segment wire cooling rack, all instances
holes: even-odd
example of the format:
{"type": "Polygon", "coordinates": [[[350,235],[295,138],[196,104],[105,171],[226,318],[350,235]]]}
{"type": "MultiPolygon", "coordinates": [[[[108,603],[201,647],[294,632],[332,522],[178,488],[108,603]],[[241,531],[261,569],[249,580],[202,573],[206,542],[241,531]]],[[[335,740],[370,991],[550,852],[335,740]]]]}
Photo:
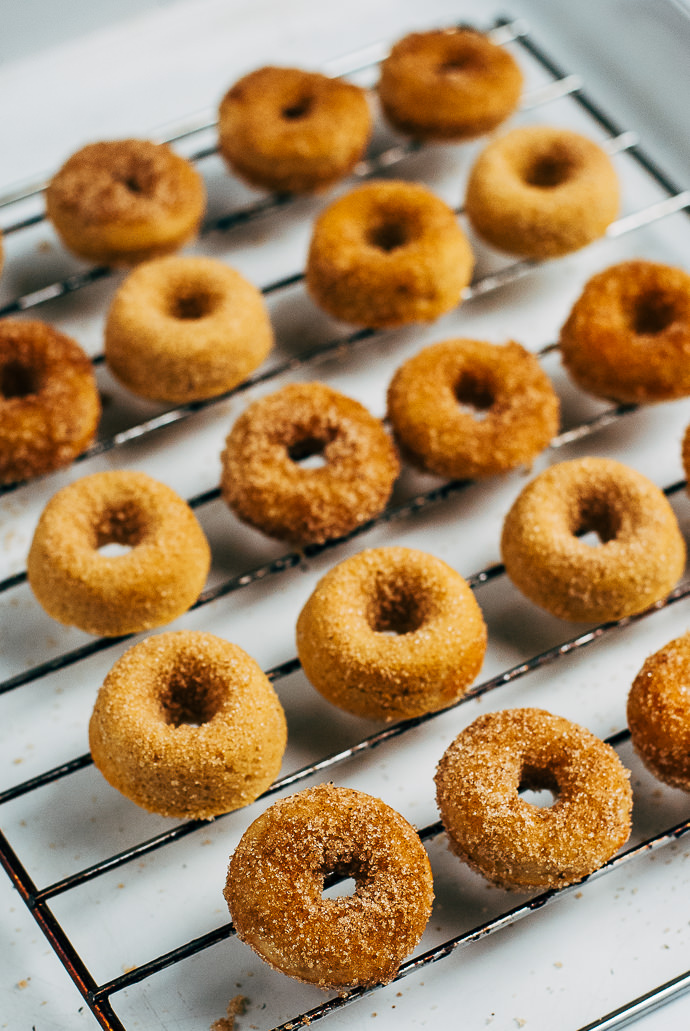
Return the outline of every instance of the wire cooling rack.
{"type": "MultiPolygon", "coordinates": [[[[459,310],[436,326],[392,332],[350,331],[312,309],[304,293],[299,258],[314,213],[325,201],[257,196],[233,183],[233,204],[227,205],[228,176],[216,158],[213,119],[205,114],[163,134],[198,164],[209,184],[209,216],[196,249],[241,264],[261,286],[277,329],[278,347],[263,369],[224,397],[168,409],[131,399],[109,378],[98,346],[102,315],[120,275],[107,268],[81,267],[45,236],[40,176],[1,197],[10,270],[16,243],[18,268],[0,314],[47,318],[90,343],[105,404],[101,437],[69,470],[36,482],[2,488],[4,527],[18,538],[0,588],[0,601],[10,642],[0,692],[7,732],[7,786],[1,793],[0,859],[14,886],[100,1027],[116,1031],[148,1027],[207,1027],[233,997],[247,999],[242,1026],[289,1029],[346,1011],[361,1020],[365,996],[393,1009],[407,984],[443,971],[433,990],[454,997],[450,957],[471,945],[480,956],[483,940],[571,897],[588,896],[611,906],[610,884],[682,839],[690,829],[686,799],[653,783],[635,763],[624,726],[626,676],[594,704],[586,687],[601,660],[632,673],[646,655],[685,627],[683,613],[690,586],[686,580],[648,613],[605,625],[572,628],[533,609],[513,591],[496,556],[500,520],[525,478],[519,473],[490,483],[444,482],[405,470],[387,511],[346,538],[301,550],[287,550],[234,523],[222,504],[214,476],[222,438],[245,401],[295,378],[326,378],[382,415],[386,383],[400,362],[430,340],[461,335],[521,339],[537,352],[561,394],[563,428],[535,467],[582,453],[610,454],[642,469],[663,487],[684,526],[685,483],[680,477],[680,434],[690,415],[686,402],[649,409],[601,404],[577,391],[559,368],[555,333],[589,273],[634,253],[684,265],[690,260],[686,221],[690,194],[661,169],[631,127],[617,125],[578,77],[554,63],[524,22],[503,19],[491,29],[497,41],[511,48],[525,70],[527,89],[517,121],[572,125],[598,139],[614,157],[623,183],[624,209],[604,240],[576,256],[546,265],[500,258],[476,242],[477,272],[459,310]],[[135,637],[96,639],[54,625],[39,611],[28,591],[22,559],[32,526],[47,497],[71,478],[112,466],[146,468],[184,493],[204,524],[214,552],[213,574],[195,606],[175,625],[206,628],[235,640],[261,661],[287,709],[290,742],[282,775],[255,805],[210,823],[165,821],[140,812],[102,783],[84,747],[92,697],[106,671],[135,637]],[[432,857],[438,905],[426,936],[391,986],[325,997],[267,970],[237,942],[219,901],[228,854],[251,819],[275,797],[322,779],[337,779],[385,797],[417,825],[432,857]],[[535,703],[585,722],[614,745],[632,770],[636,796],[635,829],[629,845],[582,884],[527,897],[492,890],[487,904],[484,886],[446,854],[441,827],[434,813],[430,774],[449,741],[481,708],[535,703]],[[384,727],[336,713],[310,691],[295,657],[291,634],[299,607],[322,571],[354,551],[395,540],[441,555],[467,577],[486,615],[490,641],[484,672],[453,709],[384,727]],[[168,1015],[171,985],[180,999],[180,1014],[168,1015]],[[567,699],[554,682],[578,685],[567,699]],[[33,744],[40,720],[40,755],[33,744]]],[[[378,124],[371,150],[344,188],[365,177],[391,175],[424,180],[452,200],[462,218],[462,182],[479,145],[423,147],[405,142],[378,124]]],[[[618,1027],[690,988],[690,971],[682,971],[585,1025],[587,1029],[618,1027]]],[[[327,69],[372,85],[387,44],[377,44],[327,69]]]]}

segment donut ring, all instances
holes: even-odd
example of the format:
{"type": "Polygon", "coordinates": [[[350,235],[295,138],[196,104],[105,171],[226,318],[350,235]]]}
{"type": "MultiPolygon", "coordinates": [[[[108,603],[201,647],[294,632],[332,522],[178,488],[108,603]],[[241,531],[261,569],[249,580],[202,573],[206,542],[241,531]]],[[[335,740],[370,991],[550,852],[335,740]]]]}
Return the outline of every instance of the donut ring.
{"type": "Polygon", "coordinates": [[[507,50],[493,43],[486,35],[468,27],[409,34],[395,44],[387,58],[382,62],[378,93],[384,115],[393,126],[403,133],[422,140],[464,140],[487,133],[506,119],[518,106],[522,90],[523,78],[519,66],[507,50]]]}
{"type": "Polygon", "coordinates": [[[608,621],[639,613],[667,595],[683,573],[685,562],[685,544],[671,506],[661,490],[639,472],[611,459],[589,457],[560,463],[544,471],[523,489],[505,518],[500,546],[506,570],[513,583],[532,601],[558,617],[574,621],[608,621]],[[594,548],[577,536],[594,530],[602,544],[594,548]]]}
{"type": "Polygon", "coordinates": [[[559,888],[585,878],[614,855],[630,836],[632,797],[628,774],[613,748],[579,725],[540,709],[526,708],[484,714],[461,732],[445,752],[436,771],[437,802],[452,851],[495,885],[512,890],[559,888]],[[556,797],[550,807],[535,806],[518,796],[520,790],[551,790],[556,797]]]}
{"type": "Polygon", "coordinates": [[[479,673],[484,657],[487,633],[482,613],[467,582],[443,561],[423,552],[399,546],[366,550],[339,563],[320,580],[299,615],[296,630],[298,656],[308,680],[328,701],[349,712],[372,719],[392,720],[411,717],[444,708],[456,702],[479,673]]]}
{"type": "Polygon", "coordinates": [[[572,131],[541,126],[530,126],[515,129],[490,143],[479,156],[470,172],[465,200],[465,210],[472,226],[481,237],[499,250],[533,259],[554,258],[580,249],[603,235],[618,213],[619,189],[617,175],[609,157],[596,143],[572,131]]]}
{"type": "Polygon", "coordinates": [[[415,830],[400,814],[378,799],[356,790],[324,784],[278,801],[249,826],[231,859],[224,893],[238,936],[271,966],[296,979],[325,989],[388,983],[394,977],[402,961],[421,939],[431,911],[433,888],[429,859],[415,830]],[[331,873],[354,878],[357,887],[353,895],[334,898],[322,897],[325,878],[331,873]]]}
{"type": "Polygon", "coordinates": [[[208,819],[251,803],[270,785],[280,768],[286,743],[286,725],[283,710],[271,684],[254,660],[237,646],[207,633],[180,630],[150,637],[134,645],[116,662],[100,688],[89,724],[89,740],[93,761],[108,782],[137,805],[162,815],[182,819],[208,819]]]}
{"type": "Polygon", "coordinates": [[[558,397],[535,356],[513,341],[501,346],[469,339],[454,339],[428,346],[404,363],[396,372],[389,386],[387,397],[388,415],[396,441],[406,459],[421,469],[446,477],[475,478],[503,472],[519,465],[528,465],[547,446],[558,430],[560,409],[558,397]]]}
{"type": "Polygon", "coordinates": [[[118,636],[158,627],[178,617],[195,602],[205,582],[210,563],[210,549],[201,528],[189,506],[173,490],[143,473],[130,471],[108,471],[90,475],[59,490],[46,505],[36,527],[28,557],[27,578],[38,601],[52,618],[95,635],[118,636]],[[131,548],[124,554],[103,554],[98,550],[110,543],[131,548]]]}
{"type": "Polygon", "coordinates": [[[143,140],[127,139],[89,144],[72,155],[53,178],[46,190],[47,214],[66,247],[77,255],[91,261],[115,265],[128,265],[174,251],[196,234],[205,209],[205,190],[202,179],[190,163],[176,154],[166,145],[143,140]]]}
{"type": "Polygon", "coordinates": [[[366,150],[372,130],[372,119],[365,91],[346,81],[299,69],[268,66],[256,70],[240,79],[225,95],[219,108],[219,148],[231,170],[253,186],[278,192],[309,193],[326,189],[350,172],[366,150]]]}
{"type": "Polygon", "coordinates": [[[574,305],[560,333],[561,356],[565,368],[579,385],[597,396],[625,403],[644,403],[670,400],[690,394],[690,275],[681,269],[647,261],[633,260],[617,264],[593,276],[574,305]]]}
{"type": "Polygon", "coordinates": [[[355,324],[381,328],[416,322],[431,322],[459,304],[464,290],[470,282],[474,260],[469,244],[451,208],[421,184],[391,180],[367,183],[342,196],[321,213],[314,225],[306,266],[306,285],[315,303],[336,318],[355,324]]]}
{"type": "Polygon", "coordinates": [[[7,483],[28,479],[68,465],[93,441],[101,414],[101,404],[90,359],[73,339],[57,331],[44,322],[3,319],[0,323],[0,482],[7,483]]]}
{"type": "Polygon", "coordinates": [[[321,383],[293,383],[252,403],[236,421],[226,441],[222,457],[221,493],[226,502],[239,518],[269,536],[301,543],[318,543],[347,534],[383,510],[400,469],[396,451],[381,422],[356,401],[321,383]],[[320,456],[325,464],[310,469],[298,463],[309,456],[320,456]]]}
{"type": "Polygon", "coordinates": [[[144,263],[130,274],[114,295],[105,325],[105,356],[109,368],[124,385],[135,393],[152,400],[177,403],[210,398],[230,390],[247,377],[265,358],[273,346],[273,332],[261,293],[238,272],[219,261],[204,257],[167,257],[144,263]]]}

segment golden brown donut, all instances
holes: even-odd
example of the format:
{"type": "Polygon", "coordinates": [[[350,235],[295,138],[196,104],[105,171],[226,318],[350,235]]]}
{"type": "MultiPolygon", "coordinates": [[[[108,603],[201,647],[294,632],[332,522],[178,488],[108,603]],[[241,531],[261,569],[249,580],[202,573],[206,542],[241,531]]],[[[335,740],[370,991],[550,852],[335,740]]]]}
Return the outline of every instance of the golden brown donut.
{"type": "Polygon", "coordinates": [[[324,784],[277,801],[250,825],[231,858],[224,893],[238,936],[271,966],[296,979],[327,989],[386,983],[393,979],[404,957],[414,949],[425,930],[433,899],[432,875],[426,852],[414,828],[398,813],[379,799],[360,791],[324,784]],[[332,874],[355,879],[356,887],[353,895],[330,898],[322,895],[326,878],[332,874]]]}
{"type": "Polygon", "coordinates": [[[251,404],[233,425],[222,454],[221,493],[226,502],[239,518],[272,537],[300,543],[320,543],[332,538],[343,536],[379,513],[385,506],[400,468],[396,451],[383,425],[358,402],[319,382],[291,384],[251,404]],[[309,468],[299,463],[312,455],[324,463],[309,468]]]}
{"type": "Polygon", "coordinates": [[[266,66],[245,75],[225,95],[219,107],[219,146],[222,154],[233,171],[253,186],[278,192],[309,193],[326,189],[351,172],[365,151],[371,134],[372,118],[365,91],[356,85],[318,73],[294,68],[266,66]]]}
{"type": "Polygon", "coordinates": [[[528,465],[547,446],[558,430],[560,409],[558,397],[537,358],[517,343],[509,342],[502,346],[470,339],[453,339],[428,346],[409,359],[397,370],[390,384],[387,397],[388,415],[397,444],[406,458],[419,468],[447,477],[480,477],[502,472],[520,465],[528,465]]]}
{"type": "Polygon", "coordinates": [[[93,762],[109,783],[128,798],[149,811],[181,819],[208,819],[251,803],[270,785],[279,771],[286,742],[286,724],[283,710],[271,683],[253,659],[237,646],[206,632],[179,631],[154,635],[132,646],[112,667],[98,693],[89,724],[89,741],[93,762]]]}
{"type": "Polygon", "coordinates": [[[90,359],[73,339],[57,331],[43,321],[0,320],[0,483],[24,480],[66,466],[93,441],[101,413],[100,399],[90,359]]]}
{"type": "Polygon", "coordinates": [[[470,282],[474,261],[470,246],[451,208],[422,184],[391,180],[366,183],[339,198],[323,211],[314,224],[306,267],[306,285],[315,303],[333,316],[346,322],[372,327],[389,327],[408,323],[433,321],[460,303],[464,290],[470,282]]]}
{"type": "Polygon", "coordinates": [[[190,163],[176,154],[166,145],[137,139],[91,143],[72,155],[53,178],[46,190],[47,214],[66,247],[79,256],[93,261],[116,265],[128,265],[174,251],[196,234],[205,209],[205,190],[202,179],[190,163]]]}
{"type": "Polygon", "coordinates": [[[588,876],[614,855],[630,836],[632,797],[628,774],[613,748],[584,728],[564,718],[539,709],[522,708],[489,713],[479,717],[456,737],[441,759],[436,774],[437,801],[450,846],[457,855],[493,883],[511,890],[559,888],[588,876]],[[552,791],[555,800],[549,807],[534,805],[519,797],[519,790],[552,791]]]}
{"type": "Polygon", "coordinates": [[[118,636],[158,627],[180,616],[195,602],[205,582],[210,563],[210,548],[192,509],[173,490],[145,474],[132,471],[108,471],[89,475],[59,490],[46,505],[36,527],[28,557],[28,580],[37,599],[52,618],[95,635],[118,636]],[[121,554],[106,554],[98,550],[112,543],[130,549],[121,554]]]}
{"type": "Polygon", "coordinates": [[[506,49],[495,44],[485,35],[473,29],[463,27],[412,33],[397,42],[382,64],[378,92],[384,115],[395,128],[418,139],[431,140],[464,140],[489,132],[511,115],[520,101],[523,78],[518,64],[506,49]]]}
{"type": "Polygon", "coordinates": [[[586,284],[561,330],[560,345],[563,364],[575,381],[586,390],[601,397],[626,403],[643,403],[670,400],[690,394],[690,276],[682,269],[643,260],[632,260],[619,263],[593,276],[586,284]]]}
{"type": "Polygon", "coordinates": [[[572,131],[543,126],[529,126],[515,129],[489,143],[479,156],[470,172],[465,199],[465,211],[475,231],[491,245],[508,253],[534,259],[554,258],[579,249],[602,236],[617,214],[619,206],[618,178],[610,159],[597,143],[572,131]]]}
{"type": "Polygon", "coordinates": [[[588,457],[555,464],[540,474],[523,489],[505,518],[501,542],[502,554],[508,576],[530,600],[555,615],[573,621],[608,621],[639,613],[667,595],[684,572],[686,547],[673,511],[663,492],[639,472],[611,459],[588,457]],[[580,537],[591,530],[599,536],[599,546],[592,546],[580,537]]]}
{"type": "Polygon", "coordinates": [[[109,368],[123,384],[138,395],[157,401],[184,402],[209,398],[230,390],[244,379],[265,359],[273,344],[273,332],[261,293],[238,272],[219,261],[206,257],[173,256],[146,262],[131,272],[114,295],[105,325],[105,356],[109,368]]]}
{"type": "Polygon", "coordinates": [[[468,584],[456,571],[435,556],[413,549],[393,546],[366,550],[337,564],[321,579],[299,614],[296,630],[297,652],[307,678],[324,697],[342,709],[367,718],[389,720],[407,718],[448,707],[461,697],[480,671],[485,652],[487,633],[482,613],[468,584]]]}

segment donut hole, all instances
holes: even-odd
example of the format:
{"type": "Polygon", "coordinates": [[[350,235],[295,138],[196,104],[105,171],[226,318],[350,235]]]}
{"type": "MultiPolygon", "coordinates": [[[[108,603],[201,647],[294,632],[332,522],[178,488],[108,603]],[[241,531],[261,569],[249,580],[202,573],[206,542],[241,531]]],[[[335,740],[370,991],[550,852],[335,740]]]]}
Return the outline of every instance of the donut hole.
{"type": "Polygon", "coordinates": [[[95,548],[105,556],[113,556],[126,553],[142,542],[146,533],[147,527],[145,516],[137,502],[129,501],[118,505],[113,505],[104,511],[95,526],[95,548]]]}
{"type": "Polygon", "coordinates": [[[427,606],[425,596],[420,584],[381,577],[376,586],[368,605],[367,621],[371,629],[376,633],[400,636],[415,632],[422,626],[427,617],[427,606]]]}
{"type": "Polygon", "coordinates": [[[314,98],[310,95],[304,95],[296,100],[295,102],[286,106],[280,111],[283,118],[289,121],[296,121],[307,117],[312,111],[314,103],[314,98]]]}
{"type": "Polygon", "coordinates": [[[178,292],[170,301],[169,312],[173,318],[182,321],[192,321],[204,318],[211,314],[217,306],[218,296],[211,291],[203,288],[195,288],[178,292]]]}
{"type": "Polygon", "coordinates": [[[323,897],[332,899],[355,896],[358,888],[365,882],[368,874],[365,862],[359,857],[352,856],[344,858],[340,856],[330,856],[326,853],[320,873],[323,878],[323,886],[322,893],[323,897]]]}
{"type": "Polygon", "coordinates": [[[161,685],[159,697],[163,718],[168,725],[178,727],[185,725],[198,727],[211,721],[222,706],[226,690],[220,678],[216,679],[206,670],[199,668],[197,664],[181,656],[178,663],[171,669],[168,676],[161,685]]]}
{"type": "Polygon", "coordinates": [[[27,397],[37,393],[39,384],[35,369],[19,361],[14,360],[7,363],[0,370],[0,393],[6,399],[27,397]]]}
{"type": "Polygon", "coordinates": [[[574,535],[583,543],[594,547],[608,543],[616,538],[621,528],[621,521],[619,512],[607,499],[597,496],[586,496],[581,499],[580,504],[576,509],[576,518],[573,530],[574,535]]]}
{"type": "Polygon", "coordinates": [[[366,240],[370,246],[385,253],[390,253],[408,244],[413,237],[410,225],[398,217],[392,216],[384,216],[373,223],[368,229],[366,240]]]}
{"type": "Polygon", "coordinates": [[[493,405],[495,401],[495,395],[490,379],[483,370],[462,370],[459,378],[454,387],[454,394],[457,401],[462,408],[469,409],[474,417],[479,420],[486,416],[487,412],[493,405]]]}
{"type": "Polygon", "coordinates": [[[471,74],[479,72],[485,65],[479,54],[471,51],[463,50],[459,50],[455,53],[449,54],[437,67],[438,73],[442,76],[447,76],[471,74]]]}
{"type": "Polygon", "coordinates": [[[518,793],[522,796],[522,800],[528,804],[537,808],[549,808],[559,800],[559,787],[557,779],[551,769],[525,765],[521,771],[518,788],[518,793]]]}
{"type": "Polygon", "coordinates": [[[562,185],[570,179],[576,166],[573,156],[563,149],[548,150],[536,155],[526,169],[524,175],[524,180],[526,184],[539,189],[552,189],[562,185]]]}
{"type": "Polygon", "coordinates": [[[321,436],[307,436],[297,440],[290,444],[287,449],[288,456],[290,460],[301,467],[314,469],[324,467],[328,462],[325,451],[328,445],[334,438],[334,434],[325,434],[321,436]]]}
{"type": "Polygon", "coordinates": [[[662,333],[675,321],[676,315],[674,304],[661,291],[650,291],[637,298],[634,305],[632,315],[632,328],[637,335],[656,335],[662,333]]]}

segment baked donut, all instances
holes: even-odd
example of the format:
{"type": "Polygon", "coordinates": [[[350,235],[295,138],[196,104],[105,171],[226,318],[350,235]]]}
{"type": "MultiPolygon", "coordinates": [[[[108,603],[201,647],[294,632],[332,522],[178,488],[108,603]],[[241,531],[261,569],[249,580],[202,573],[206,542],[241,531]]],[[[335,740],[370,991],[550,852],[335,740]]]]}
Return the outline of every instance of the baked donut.
{"type": "Polygon", "coordinates": [[[205,190],[202,178],[190,163],[166,146],[137,138],[89,144],[72,155],[51,180],[46,191],[47,214],[66,247],[79,256],[92,261],[115,265],[128,265],[174,251],[196,234],[205,209],[205,190]]]}
{"type": "Polygon", "coordinates": [[[452,851],[495,885],[514,890],[559,888],[584,878],[610,859],[628,838],[631,826],[632,795],[628,774],[613,748],[584,728],[564,718],[534,707],[486,713],[463,730],[446,750],[436,771],[437,802],[452,851]],[[552,791],[555,801],[549,806],[537,806],[519,797],[519,790],[552,791]]]}
{"type": "Polygon", "coordinates": [[[586,457],[556,464],[540,474],[524,488],[505,517],[501,541],[502,554],[508,576],[530,600],[558,617],[574,621],[608,621],[639,613],[667,595],[684,572],[686,547],[673,511],[663,492],[643,475],[619,462],[606,458],[586,457]],[[591,546],[580,537],[591,530],[598,535],[600,546],[591,546]]]}
{"type": "Polygon", "coordinates": [[[528,465],[547,446],[558,430],[560,409],[558,397],[537,358],[517,343],[509,342],[502,346],[470,339],[453,339],[428,346],[404,363],[396,372],[388,389],[387,400],[388,416],[397,443],[404,457],[417,467],[445,477],[474,478],[503,472],[519,465],[528,465]]]}
{"type": "Polygon", "coordinates": [[[399,131],[418,139],[460,141],[487,133],[506,119],[518,106],[522,90],[523,76],[517,63],[506,49],[493,43],[487,36],[471,28],[455,28],[412,33],[397,42],[381,66],[378,94],[385,117],[399,131]]]}
{"type": "Polygon", "coordinates": [[[667,784],[690,792],[690,703],[688,699],[688,684],[690,680],[690,633],[675,639],[647,658],[634,680],[628,697],[627,718],[633,746],[645,765],[655,777],[667,784]]]}
{"type": "Polygon", "coordinates": [[[396,450],[383,425],[358,402],[319,382],[290,384],[250,405],[233,425],[222,454],[221,493],[226,502],[239,518],[270,536],[302,544],[317,543],[343,536],[378,514],[385,506],[400,468],[396,450]],[[309,457],[323,463],[310,468],[300,463],[309,457]]]}
{"type": "Polygon", "coordinates": [[[112,667],[98,693],[89,724],[89,741],[93,762],[109,783],[137,805],[165,816],[186,819],[208,819],[251,803],[270,785],[279,771],[286,743],[286,723],[282,707],[271,684],[255,661],[237,646],[206,632],[178,631],[151,636],[130,648],[112,667]]]}
{"type": "Polygon", "coordinates": [[[226,93],[219,107],[219,147],[231,170],[253,186],[278,192],[309,193],[326,189],[348,174],[361,158],[368,144],[372,129],[372,119],[366,92],[356,85],[318,73],[294,68],[266,66],[245,75],[226,93]]]}
{"type": "Polygon", "coordinates": [[[238,272],[219,261],[206,257],[172,256],[146,262],[131,272],[114,295],[105,325],[105,357],[109,368],[122,383],[136,394],[156,401],[185,402],[209,398],[230,390],[247,377],[265,359],[273,344],[273,332],[261,293],[238,272]]]}
{"type": "Polygon", "coordinates": [[[377,798],[356,790],[324,784],[277,801],[250,825],[231,858],[224,893],[238,936],[267,963],[291,977],[327,989],[386,983],[393,979],[404,957],[417,945],[428,921],[433,899],[432,876],[427,854],[414,828],[401,815],[377,798]],[[322,895],[327,876],[353,877],[357,887],[352,895],[330,898],[322,895]]]}
{"type": "Polygon", "coordinates": [[[670,400],[690,394],[690,275],[681,269],[650,261],[632,260],[619,263],[593,276],[585,285],[560,333],[560,347],[563,364],[574,380],[587,391],[604,398],[625,403],[643,403],[670,400]]]}
{"type": "Polygon", "coordinates": [[[0,323],[0,482],[6,483],[28,479],[67,465],[93,441],[101,413],[101,404],[91,361],[75,341],[41,321],[2,319],[0,323]]]}
{"type": "Polygon", "coordinates": [[[138,471],[107,471],[89,475],[59,490],[48,502],[39,519],[28,555],[27,578],[36,598],[52,618],[95,635],[118,636],[163,626],[185,612],[196,600],[206,580],[210,563],[210,548],[192,509],[169,487],[138,471]],[[100,553],[107,544],[130,549],[118,554],[100,553]]]}
{"type": "Polygon", "coordinates": [[[570,130],[539,126],[528,126],[515,129],[489,143],[470,170],[465,199],[465,210],[471,224],[479,236],[498,249],[512,254],[535,259],[553,258],[578,250],[603,235],[618,213],[619,191],[617,174],[610,159],[600,146],[589,139],[570,130]]]}
{"type": "Polygon", "coordinates": [[[373,719],[402,719],[445,708],[458,700],[479,673],[485,653],[487,634],[482,613],[468,584],[455,570],[433,555],[403,547],[392,546],[366,550],[337,564],[321,579],[299,614],[296,629],[297,652],[306,677],[325,698],[345,711],[373,719]]]}
{"type": "Polygon", "coordinates": [[[470,282],[474,261],[472,251],[452,209],[422,184],[391,180],[366,183],[339,198],[323,211],[314,224],[306,266],[306,285],[315,303],[336,318],[358,325],[381,328],[417,322],[433,321],[460,303],[464,290],[470,282]]]}

